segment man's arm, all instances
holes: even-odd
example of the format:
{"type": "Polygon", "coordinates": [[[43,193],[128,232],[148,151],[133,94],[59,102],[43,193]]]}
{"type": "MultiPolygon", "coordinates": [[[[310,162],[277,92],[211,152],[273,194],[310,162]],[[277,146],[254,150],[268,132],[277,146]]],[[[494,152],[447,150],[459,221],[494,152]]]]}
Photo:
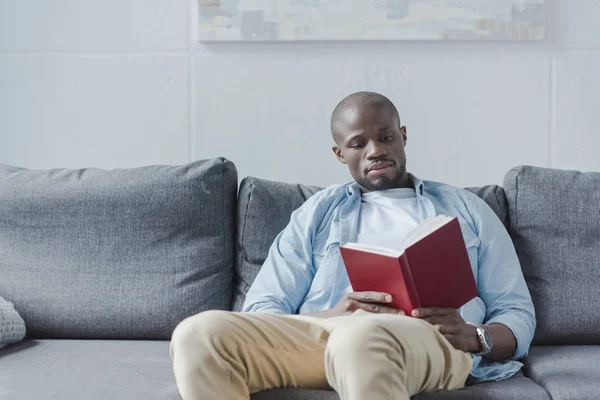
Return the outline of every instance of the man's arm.
{"type": "Polygon", "coordinates": [[[319,206],[319,192],[306,202],[297,210],[292,213],[289,223],[276,238],[270,248],[267,258],[247,294],[243,308],[243,312],[267,312],[295,314],[309,290],[316,271],[313,265],[312,243],[318,224],[314,222],[322,218],[319,206]]]}
{"type": "MultiPolygon", "coordinates": [[[[482,326],[491,334],[493,344],[491,352],[484,357],[488,359],[498,361],[506,360],[512,357],[516,350],[517,344],[515,337],[510,329],[505,325],[498,323],[482,326]]],[[[479,348],[479,344],[477,341],[477,348],[479,348]]]]}
{"type": "Polygon", "coordinates": [[[481,200],[477,198],[472,211],[481,241],[479,252],[478,287],[479,295],[486,305],[487,309],[485,322],[492,337],[494,347],[491,353],[486,357],[494,360],[519,359],[527,355],[535,331],[536,323],[534,307],[521,268],[514,246],[510,237],[504,226],[490,208],[481,200]]]}
{"type": "MultiPolygon", "coordinates": [[[[476,224],[481,242],[478,259],[478,291],[487,308],[484,326],[492,338],[492,351],[484,357],[496,361],[522,358],[527,354],[535,329],[535,315],[532,301],[524,279],[514,247],[507,231],[490,208],[482,201],[477,200],[471,211],[476,224]]],[[[431,307],[413,310],[412,315],[425,320],[435,326],[455,348],[466,352],[479,353],[481,348],[475,327],[466,323],[456,309],[431,307]]]]}
{"type": "MultiPolygon", "coordinates": [[[[412,316],[422,319],[435,326],[442,335],[457,349],[465,352],[478,353],[482,351],[475,326],[465,323],[457,309],[451,308],[442,308],[432,307],[413,310],[412,316]]],[[[492,337],[492,351],[488,354],[484,356],[489,359],[500,361],[508,359],[514,354],[516,347],[516,342],[515,337],[510,329],[502,324],[495,323],[493,324],[484,326],[492,337]]]]}

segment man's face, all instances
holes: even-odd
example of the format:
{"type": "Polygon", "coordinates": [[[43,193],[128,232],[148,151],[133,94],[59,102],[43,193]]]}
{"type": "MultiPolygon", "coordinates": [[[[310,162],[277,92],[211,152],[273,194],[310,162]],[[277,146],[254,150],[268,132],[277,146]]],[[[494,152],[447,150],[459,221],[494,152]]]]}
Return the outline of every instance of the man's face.
{"type": "Polygon", "coordinates": [[[408,180],[406,169],[406,157],[404,148],[407,139],[405,127],[399,127],[399,122],[387,107],[363,107],[345,110],[332,127],[336,145],[332,147],[335,155],[342,163],[347,164],[350,172],[353,177],[365,192],[401,187],[406,187],[408,180]]]}

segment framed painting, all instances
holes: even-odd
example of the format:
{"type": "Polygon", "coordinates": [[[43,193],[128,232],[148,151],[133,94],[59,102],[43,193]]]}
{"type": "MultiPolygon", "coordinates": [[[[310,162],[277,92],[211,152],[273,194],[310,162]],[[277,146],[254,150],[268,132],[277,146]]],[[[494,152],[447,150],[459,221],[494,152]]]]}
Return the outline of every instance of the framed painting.
{"type": "Polygon", "coordinates": [[[532,41],[544,39],[546,34],[546,0],[195,0],[197,4],[197,28],[196,33],[198,41],[303,41],[326,40],[438,40],[517,40],[532,41]]]}

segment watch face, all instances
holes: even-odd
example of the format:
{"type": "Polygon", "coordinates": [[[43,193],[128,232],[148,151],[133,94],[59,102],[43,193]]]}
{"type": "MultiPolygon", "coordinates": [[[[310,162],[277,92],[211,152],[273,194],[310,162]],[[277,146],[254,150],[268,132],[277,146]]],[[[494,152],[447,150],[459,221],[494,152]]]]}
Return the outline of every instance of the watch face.
{"type": "Polygon", "coordinates": [[[484,347],[486,347],[482,350],[485,352],[489,352],[491,350],[492,346],[492,339],[490,334],[486,329],[482,329],[483,331],[484,347]]]}

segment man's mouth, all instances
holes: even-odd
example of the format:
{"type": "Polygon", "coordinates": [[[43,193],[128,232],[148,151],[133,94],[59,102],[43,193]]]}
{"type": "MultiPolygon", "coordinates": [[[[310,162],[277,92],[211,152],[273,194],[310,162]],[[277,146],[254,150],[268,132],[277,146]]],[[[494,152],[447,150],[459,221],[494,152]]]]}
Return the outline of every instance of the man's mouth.
{"type": "Polygon", "coordinates": [[[391,161],[381,161],[375,163],[370,166],[367,172],[370,173],[384,172],[388,169],[394,166],[395,163],[391,161]]]}

